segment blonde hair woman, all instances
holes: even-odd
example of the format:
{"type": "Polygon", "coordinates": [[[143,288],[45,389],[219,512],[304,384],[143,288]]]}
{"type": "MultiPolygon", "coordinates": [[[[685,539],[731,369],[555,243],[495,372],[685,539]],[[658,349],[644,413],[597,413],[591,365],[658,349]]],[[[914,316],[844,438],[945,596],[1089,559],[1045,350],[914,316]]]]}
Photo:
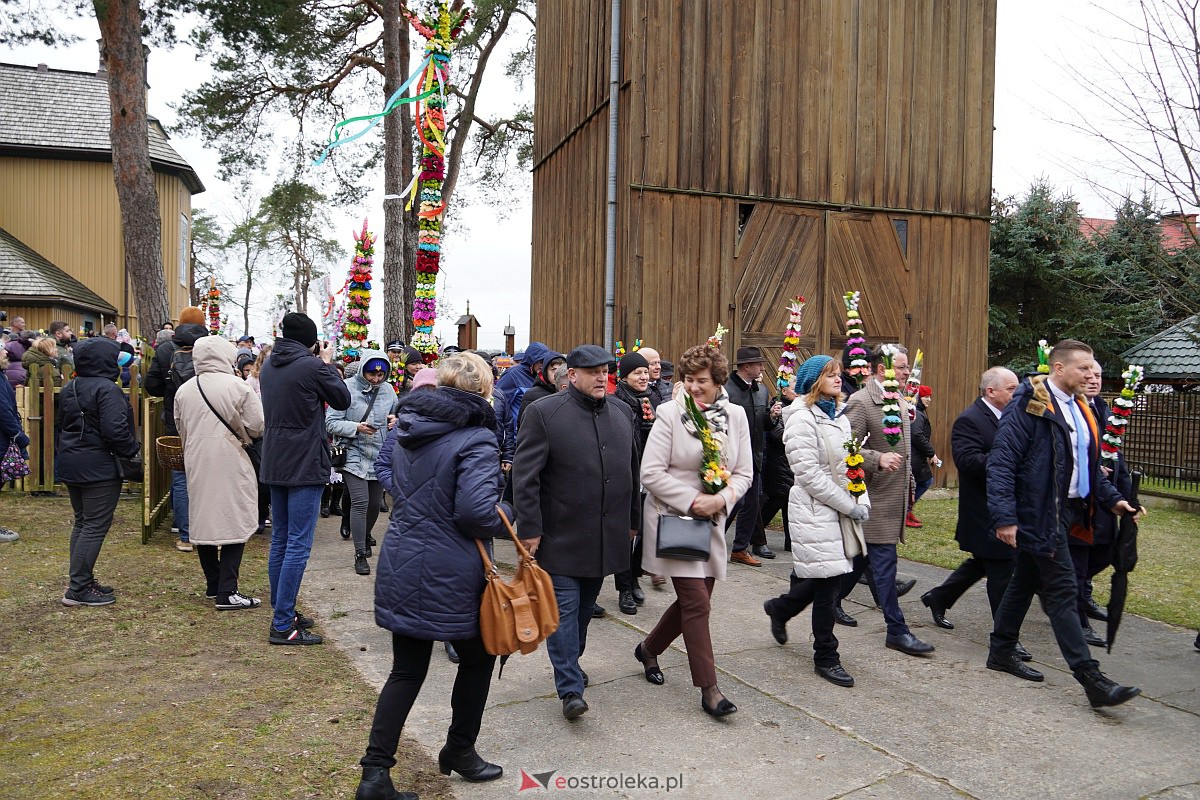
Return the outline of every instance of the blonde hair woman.
{"type": "Polygon", "coordinates": [[[495,433],[497,422],[488,398],[494,385],[490,367],[474,353],[458,353],[441,360],[437,390],[407,393],[398,402],[395,427],[374,468],[392,497],[405,499],[392,516],[380,549],[375,588],[375,622],[392,632],[393,668],[379,696],[365,756],[359,761],[364,769],[356,798],[391,798],[397,796],[389,771],[394,765],[399,735],[422,686],[435,640],[452,642],[461,660],[450,701],[453,711],[447,740],[437,759],[443,775],[455,771],[470,781],[490,781],[503,776],[502,767],[486,762],[475,750],[495,660],[484,648],[479,629],[479,605],[485,582],[476,541],[506,534],[496,510],[502,487],[495,433]]]}
{"type": "Polygon", "coordinates": [[[805,361],[796,371],[796,389],[800,395],[785,410],[784,448],[794,477],[787,509],[793,561],[790,591],[763,604],[771,623],[771,632],[779,644],[787,643],[786,623],[811,603],[815,673],[838,686],[851,687],[855,681],[841,666],[834,634],[834,607],[842,586],[842,576],[852,571],[852,560],[866,552],[861,523],[868,516],[870,505],[865,493],[856,498],[849,492],[844,443],[852,438],[850,424],[841,413],[841,364],[826,355],[816,355],[805,361]]]}

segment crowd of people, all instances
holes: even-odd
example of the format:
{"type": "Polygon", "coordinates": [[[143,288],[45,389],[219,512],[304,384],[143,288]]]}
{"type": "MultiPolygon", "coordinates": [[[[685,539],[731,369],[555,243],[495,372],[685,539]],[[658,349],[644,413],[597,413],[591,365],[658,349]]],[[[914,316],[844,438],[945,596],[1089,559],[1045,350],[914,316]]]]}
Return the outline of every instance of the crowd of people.
{"type": "MultiPolygon", "coordinates": [[[[908,378],[907,350],[898,344],[875,348],[861,388],[838,360],[817,354],[796,366],[794,382],[774,397],[762,380],[765,359],[757,347],[738,347],[732,364],[714,343],[689,347],[672,365],[648,346],[616,358],[602,347],[584,343],[562,354],[536,341],[503,372],[476,353],[447,348],[433,370],[418,352],[396,341],[345,364],[305,314],[287,314],[270,347],[208,335],[191,307],[155,348],[145,388],[164,399],[164,423],[181,441],[186,469],[173,474],[172,502],[180,549],[197,550],[208,597],[219,611],[251,610],[263,604],[237,582],[246,541],[269,528],[270,645],[317,645],[323,639],[296,605],[319,516],[342,514],[348,567],[367,577],[375,556],[375,621],[392,634],[393,666],[378,700],[362,765],[358,800],[398,797],[390,775],[399,735],[427,674],[434,643],[442,642],[458,669],[451,698],[453,717],[438,766],[474,782],[497,779],[504,771],[475,752],[495,662],[480,638],[479,603],[485,581],[476,544],[504,534],[499,509],[516,520],[518,536],[552,578],[560,626],[545,642],[564,718],[575,721],[589,710],[581,661],[606,577],[614,576],[619,611],[634,615],[646,601],[642,578],[676,596],[632,654],[650,685],[666,683],[658,658],[682,635],[702,711],[718,718],[738,711],[719,686],[709,624],[716,584],[733,564],[751,569],[774,557],[764,530],[780,512],[793,571],[787,593],[763,601],[771,636],[784,646],[788,622],[810,606],[815,674],[840,687],[855,685],[839,651],[835,624],[857,624],[839,605],[859,581],[867,584],[886,621],[885,648],[925,658],[936,648],[912,634],[897,599],[915,583],[897,576],[897,545],[918,521],[912,510],[941,461],[930,445],[927,386],[910,402],[887,387],[908,378]],[[372,536],[387,494],[392,500],[381,545],[372,536]],[[889,402],[899,406],[899,427],[886,415],[889,402]]],[[[1100,370],[1088,345],[1066,339],[1049,352],[1049,374],[1022,379],[1004,367],[986,370],[979,398],[954,421],[951,445],[961,484],[956,539],[970,557],[942,583],[921,595],[937,626],[954,628],[947,614],[968,587],[984,578],[994,620],[986,668],[1041,682],[1018,635],[1034,594],[1038,592],[1060,648],[1093,707],[1118,705],[1140,693],[1106,678],[1087,647],[1101,644],[1088,620],[1104,614],[1090,596],[1090,580],[1107,566],[1117,514],[1136,514],[1123,462],[1112,472],[1100,462],[1100,434],[1108,412],[1099,396],[1100,370]]],[[[45,358],[71,359],[73,376],[61,390],[57,460],[74,509],[65,605],[101,606],[115,602],[117,592],[93,573],[122,483],[122,459],[138,455],[129,406],[119,387],[122,347],[101,335],[45,358]]],[[[0,412],[0,435],[22,446],[22,433],[0,412]]]]}

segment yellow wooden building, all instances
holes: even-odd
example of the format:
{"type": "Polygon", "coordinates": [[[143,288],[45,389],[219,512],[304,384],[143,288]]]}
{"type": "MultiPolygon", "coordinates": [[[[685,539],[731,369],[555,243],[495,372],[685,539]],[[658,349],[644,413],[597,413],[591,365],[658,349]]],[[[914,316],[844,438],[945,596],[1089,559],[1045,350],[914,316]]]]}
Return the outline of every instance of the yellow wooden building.
{"type": "MultiPolygon", "coordinates": [[[[106,75],[0,63],[0,308],[25,318],[28,329],[45,329],[54,319],[68,322],[76,332],[98,331],[110,320],[133,333],[150,334],[164,321],[136,319],[132,287],[124,262],[120,210],[114,183],[109,134],[110,108],[106,75]]],[[[190,302],[192,281],[191,246],[192,196],[205,190],[195,171],[172,147],[158,120],[150,119],[150,152],[160,210],[163,261],[169,306],[173,314],[190,302]]]]}

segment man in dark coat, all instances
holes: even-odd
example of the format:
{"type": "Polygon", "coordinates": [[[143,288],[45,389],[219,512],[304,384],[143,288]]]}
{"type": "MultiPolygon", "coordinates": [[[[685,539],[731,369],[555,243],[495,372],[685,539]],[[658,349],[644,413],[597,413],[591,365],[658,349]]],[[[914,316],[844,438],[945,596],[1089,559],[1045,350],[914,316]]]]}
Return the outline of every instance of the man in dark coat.
{"type": "Polygon", "coordinates": [[[751,566],[762,566],[756,555],[770,559],[776,556],[767,546],[764,532],[759,525],[759,519],[763,479],[763,456],[766,445],[766,430],[780,418],[782,409],[772,406],[769,391],[760,381],[766,361],[759,348],[751,346],[739,347],[736,354],[736,371],[731,374],[725,388],[731,402],[740,406],[745,410],[749,426],[754,466],[754,480],[749,490],[738,501],[726,522],[727,530],[732,521],[736,528],[729,561],[751,566]],[[746,550],[752,546],[754,555],[746,550]]]}
{"type": "MultiPolygon", "coordinates": [[[[178,436],[174,415],[174,401],[178,381],[172,380],[171,367],[174,354],[181,349],[191,350],[197,340],[208,335],[208,330],[198,323],[182,323],[171,340],[164,341],[155,348],[152,361],[147,372],[145,384],[146,391],[152,396],[164,398],[163,409],[163,423],[168,436],[178,436]]],[[[191,551],[189,532],[189,500],[187,489],[186,472],[172,469],[171,497],[173,525],[178,534],[177,549],[186,552],[191,551]]],[[[181,319],[185,316],[188,309],[181,312],[181,319]]]]}
{"type": "Polygon", "coordinates": [[[1116,513],[1137,513],[1100,471],[1099,431],[1082,393],[1091,375],[1092,349],[1080,341],[1062,340],[1049,353],[1050,376],[1036,376],[1019,388],[1004,412],[988,460],[987,490],[989,511],[999,540],[1018,549],[1014,574],[995,615],[987,668],[1006,672],[1027,680],[1042,681],[1044,676],[1021,661],[1015,650],[1020,628],[1035,593],[1039,593],[1063,657],[1083,687],[1092,707],[1119,705],[1140,693],[1137,687],[1120,686],[1101,673],[1087,646],[1076,610],[1077,587],[1068,547],[1069,532],[1075,525],[1086,525],[1098,503],[1116,513]]]}
{"type": "Polygon", "coordinates": [[[586,647],[587,629],[604,577],[629,568],[630,538],[636,534],[639,517],[639,469],[634,418],[627,404],[605,395],[610,354],[596,345],[582,345],[568,353],[569,389],[529,405],[523,417],[514,460],[515,496],[519,514],[519,534],[552,578],[559,608],[560,627],[546,642],[565,718],[575,719],[589,709],[582,696],[587,679],[578,662],[586,647]]]}
{"type": "MultiPolygon", "coordinates": [[[[955,536],[961,550],[971,554],[943,583],[922,595],[921,601],[931,611],[935,625],[952,630],[954,625],[944,616],[967,589],[984,577],[991,611],[994,617],[1010,579],[1015,561],[1015,550],[995,538],[987,503],[987,461],[1003,410],[1020,384],[1017,375],[1004,367],[993,367],[983,374],[980,385],[981,396],[956,419],[952,428],[952,453],[959,477],[958,515],[955,536]]],[[[1024,649],[1020,648],[1017,655],[1025,656],[1024,649]]]]}
{"type": "Polygon", "coordinates": [[[325,404],[339,411],[350,407],[352,396],[332,363],[332,345],[326,341],[318,343],[316,324],[307,316],[293,312],[283,318],[279,337],[259,376],[265,420],[260,482],[270,487],[273,524],[268,569],[274,614],[269,637],[270,644],[303,645],[321,643],[322,638],[305,629],[312,622],[297,615],[295,604],[311,548],[323,489],[331,474],[331,460],[325,428],[325,404]]]}

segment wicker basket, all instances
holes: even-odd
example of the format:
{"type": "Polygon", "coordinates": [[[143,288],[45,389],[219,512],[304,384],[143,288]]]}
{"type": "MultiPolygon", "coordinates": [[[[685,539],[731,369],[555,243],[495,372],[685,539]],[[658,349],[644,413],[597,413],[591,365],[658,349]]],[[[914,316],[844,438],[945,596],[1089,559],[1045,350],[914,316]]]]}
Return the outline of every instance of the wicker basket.
{"type": "Polygon", "coordinates": [[[173,470],[184,471],[184,455],[181,438],[177,436],[161,436],[156,439],[156,452],[158,461],[162,467],[173,470]]]}

